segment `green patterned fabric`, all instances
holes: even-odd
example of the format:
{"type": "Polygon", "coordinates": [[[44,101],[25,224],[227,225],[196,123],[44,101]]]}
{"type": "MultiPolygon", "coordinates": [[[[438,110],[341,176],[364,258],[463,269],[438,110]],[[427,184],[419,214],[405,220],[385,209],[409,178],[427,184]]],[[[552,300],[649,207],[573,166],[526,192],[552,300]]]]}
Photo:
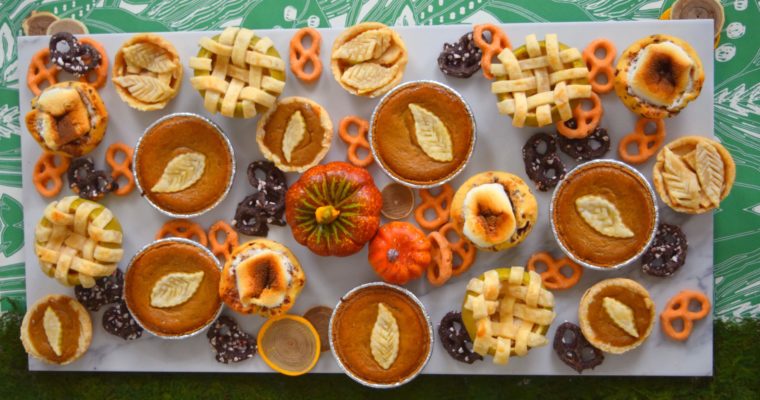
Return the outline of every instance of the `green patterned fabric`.
{"type": "MultiPolygon", "coordinates": [[[[0,297],[24,300],[24,267],[20,251],[23,245],[20,165],[18,87],[18,69],[28,67],[17,65],[16,36],[20,34],[22,21],[33,10],[51,11],[60,17],[75,18],[84,22],[92,33],[206,30],[214,30],[233,25],[257,28],[341,27],[369,20],[395,25],[422,25],[485,22],[540,22],[656,19],[673,1],[635,0],[445,0],[398,0],[394,1],[358,0],[229,0],[221,2],[198,0],[145,0],[53,1],[5,0],[0,7],[0,193],[0,297]]],[[[760,51],[751,29],[760,29],[760,2],[745,0],[723,1],[726,17],[721,42],[715,53],[715,127],[717,136],[733,155],[737,166],[737,177],[732,193],[715,213],[715,265],[716,315],[725,318],[760,317],[760,104],[760,51]]],[[[0,301],[0,312],[8,308],[8,301],[0,301]]]]}

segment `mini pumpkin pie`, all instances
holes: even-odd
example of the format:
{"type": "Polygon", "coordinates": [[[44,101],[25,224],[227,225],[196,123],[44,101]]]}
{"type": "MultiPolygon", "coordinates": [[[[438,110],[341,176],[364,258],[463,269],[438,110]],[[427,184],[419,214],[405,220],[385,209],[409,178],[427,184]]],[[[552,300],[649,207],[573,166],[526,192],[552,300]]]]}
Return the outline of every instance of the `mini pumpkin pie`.
{"type": "Polygon", "coordinates": [[[212,208],[225,197],[232,182],[235,167],[232,147],[220,128],[207,119],[193,114],[181,113],[169,115],[160,119],[150,126],[137,143],[134,158],[134,167],[136,184],[147,200],[159,210],[173,217],[189,217],[198,215],[212,208]]]}
{"type": "Polygon", "coordinates": [[[66,365],[80,358],[89,348],[92,338],[92,322],[87,310],[76,299],[63,295],[48,295],[35,302],[25,314],[21,327],[21,341],[27,353],[38,359],[51,364],[66,365]]]}
{"type": "Polygon", "coordinates": [[[121,99],[131,107],[143,111],[163,109],[178,93],[181,85],[183,72],[178,53],[173,45],[158,35],[152,34],[138,34],[123,43],[115,55],[112,73],[112,81],[121,99]]]}
{"type": "Polygon", "coordinates": [[[537,201],[524,181],[515,175],[499,171],[491,171],[478,174],[470,178],[458,189],[453,198],[451,209],[451,220],[467,239],[480,249],[492,251],[499,251],[518,245],[529,235],[536,223],[538,211],[537,201]]]}
{"type": "Polygon", "coordinates": [[[561,248],[577,263],[594,268],[616,268],[627,264],[642,254],[654,238],[657,222],[656,204],[651,186],[639,172],[620,162],[611,160],[597,160],[583,164],[570,171],[556,189],[552,199],[551,210],[551,224],[561,248]]]}
{"type": "Polygon", "coordinates": [[[527,271],[522,267],[514,267],[508,268],[500,268],[487,271],[478,278],[472,278],[467,286],[462,308],[462,320],[466,329],[473,341],[473,351],[483,356],[492,355],[494,364],[508,364],[511,355],[524,356],[532,348],[547,345],[546,332],[557,315],[553,310],[555,304],[553,294],[544,288],[539,274],[533,271],[527,271]]]}
{"type": "Polygon", "coordinates": [[[587,290],[581,299],[578,311],[581,330],[588,341],[595,347],[606,352],[616,354],[622,354],[637,347],[647,339],[653,329],[655,318],[655,306],[647,290],[637,282],[624,278],[614,278],[601,281],[587,290]]]}
{"type": "Polygon", "coordinates": [[[615,92],[628,109],[634,113],[646,118],[659,119],[671,117],[678,114],[690,102],[698,97],[704,82],[704,72],[700,58],[695,51],[686,41],[673,36],[657,34],[639,40],[625,50],[620,57],[615,72],[615,92]]]}
{"type": "Polygon", "coordinates": [[[343,296],[333,312],[330,323],[330,335],[332,342],[332,350],[339,364],[349,377],[362,384],[376,388],[395,387],[410,381],[424,368],[432,352],[432,325],[420,301],[406,290],[396,286],[380,283],[370,283],[355,288],[343,296]]]}
{"type": "Polygon", "coordinates": [[[273,162],[281,170],[288,172],[303,172],[319,163],[325,156],[329,150],[333,134],[333,126],[329,115],[323,107],[311,100],[301,97],[289,97],[281,100],[258,121],[256,134],[256,138],[259,148],[267,159],[273,162]]]}
{"type": "Polygon", "coordinates": [[[92,151],[102,140],[106,131],[108,120],[108,113],[104,104],[96,90],[90,85],[74,81],[68,81],[49,86],[30,102],[32,110],[26,114],[25,120],[28,131],[44,150],[57,153],[71,157],[79,157],[92,151]]]}
{"type": "Polygon", "coordinates": [[[67,286],[81,285],[86,288],[94,287],[96,278],[112,275],[123,256],[122,244],[123,240],[122,228],[118,220],[109,209],[95,202],[79,198],[78,196],[67,196],[60,200],[51,202],[45,209],[41,218],[35,229],[35,253],[45,274],[56,279],[61,284],[67,286]]]}
{"type": "Polygon", "coordinates": [[[285,313],[292,308],[306,281],[306,276],[298,260],[292,252],[282,244],[266,239],[254,239],[235,248],[225,266],[218,289],[219,295],[228,306],[239,313],[248,314],[257,314],[267,317],[275,316],[285,313]]]}
{"type": "Polygon", "coordinates": [[[511,115],[514,127],[530,126],[544,126],[559,121],[566,121],[572,118],[572,103],[577,100],[590,98],[592,91],[588,78],[589,71],[582,59],[580,51],[559,42],[556,34],[547,34],[544,41],[538,41],[536,34],[526,35],[525,44],[513,51],[506,47],[497,57],[501,64],[491,64],[491,73],[496,77],[490,89],[498,98],[498,111],[502,114],[511,115]]]}
{"type": "Polygon", "coordinates": [[[334,77],[339,84],[351,94],[373,98],[385,93],[401,81],[408,59],[407,49],[402,39],[394,30],[379,22],[364,22],[347,29],[336,38],[333,44],[331,58],[331,69],[334,77]]]}
{"type": "Polygon", "coordinates": [[[735,180],[736,169],[734,161],[730,154],[720,143],[704,137],[696,136],[687,136],[675,140],[663,147],[658,154],[653,169],[653,182],[660,197],[668,206],[677,211],[692,214],[700,214],[717,208],[722,200],[727,197],[735,180]]]}
{"type": "Polygon", "coordinates": [[[124,297],[128,310],[142,327],[157,336],[167,338],[180,338],[197,333],[214,321],[221,310],[222,303],[218,293],[221,265],[209,250],[194,242],[186,239],[170,238],[156,241],[139,252],[131,261],[125,274],[124,297]]]}
{"type": "Polygon", "coordinates": [[[421,187],[429,187],[443,183],[453,178],[465,167],[473,151],[476,139],[475,124],[470,107],[459,94],[447,86],[435,82],[420,81],[403,84],[395,88],[383,98],[376,107],[372,117],[369,140],[372,152],[383,168],[393,179],[406,184],[421,187]]]}
{"type": "Polygon", "coordinates": [[[274,106],[276,99],[285,87],[285,63],[269,38],[256,36],[252,30],[236,27],[228,27],[222,33],[211,38],[203,37],[199,43],[201,48],[196,57],[191,57],[189,65],[194,71],[194,75],[190,80],[193,87],[200,93],[204,100],[204,108],[211,113],[220,112],[223,116],[241,118],[252,118],[274,106]]]}

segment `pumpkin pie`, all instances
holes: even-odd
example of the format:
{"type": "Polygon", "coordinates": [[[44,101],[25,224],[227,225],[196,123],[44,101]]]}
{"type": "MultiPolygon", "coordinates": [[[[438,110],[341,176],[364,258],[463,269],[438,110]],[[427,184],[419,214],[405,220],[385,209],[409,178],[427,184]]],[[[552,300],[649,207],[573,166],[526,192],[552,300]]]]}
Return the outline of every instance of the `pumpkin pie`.
{"type": "Polygon", "coordinates": [[[160,119],[147,128],[145,133],[137,143],[134,159],[134,167],[136,184],[147,200],[155,207],[166,214],[175,217],[189,217],[199,215],[217,205],[226,195],[232,182],[235,168],[232,146],[220,128],[209,120],[194,114],[178,113],[160,119]]]}
{"type": "Polygon", "coordinates": [[[122,100],[131,107],[143,111],[163,109],[178,93],[182,82],[183,70],[177,50],[170,42],[155,34],[138,34],[123,43],[115,55],[112,73],[112,79],[116,91],[122,100]]]}
{"type": "Polygon", "coordinates": [[[616,268],[627,264],[642,254],[654,237],[658,218],[653,190],[649,184],[639,172],[620,162],[611,160],[598,160],[582,164],[569,172],[555,190],[551,205],[551,223],[558,242],[565,253],[578,263],[591,268],[616,268]]]}
{"type": "Polygon", "coordinates": [[[657,34],[638,40],[624,51],[620,57],[616,68],[614,85],[616,93],[629,110],[645,118],[659,119],[671,117],[678,114],[691,101],[698,97],[704,82],[704,72],[700,58],[688,42],[670,35],[657,34]]]}
{"type": "Polygon", "coordinates": [[[432,325],[420,301],[409,292],[399,287],[381,283],[371,283],[357,287],[342,297],[333,314],[330,324],[330,335],[332,342],[332,350],[338,362],[349,377],[362,384],[374,387],[395,387],[410,381],[424,368],[431,354],[432,348],[432,325]]]}
{"type": "Polygon", "coordinates": [[[281,100],[258,121],[256,135],[256,139],[260,150],[267,159],[273,162],[280,170],[288,172],[302,172],[316,165],[326,156],[331,144],[333,133],[333,126],[329,115],[323,107],[311,100],[301,97],[289,97],[281,100]]]}
{"type": "Polygon", "coordinates": [[[228,306],[237,312],[244,314],[257,314],[268,317],[284,314],[293,307],[297,298],[306,282],[306,276],[297,258],[288,248],[277,242],[265,239],[254,239],[235,248],[224,267],[221,280],[218,289],[219,295],[228,306]]]}
{"type": "Polygon", "coordinates": [[[89,348],[92,338],[92,322],[87,310],[76,299],[63,295],[48,295],[34,303],[27,312],[23,320],[21,328],[21,340],[26,352],[36,358],[48,363],[62,365],[68,364],[80,358],[89,348]]]}
{"type": "Polygon", "coordinates": [[[180,338],[197,333],[214,321],[221,310],[222,302],[218,294],[221,265],[209,250],[193,241],[177,238],[157,240],[142,250],[132,259],[125,274],[124,297],[129,311],[143,328],[157,336],[167,338],[180,338]]]}
{"type": "Polygon", "coordinates": [[[717,208],[722,200],[728,196],[734,182],[736,173],[735,163],[729,152],[718,142],[704,137],[696,136],[688,136],[674,140],[662,148],[658,154],[653,169],[653,179],[654,185],[661,199],[670,207],[676,211],[692,214],[701,214],[717,208]]]}
{"type": "Polygon", "coordinates": [[[494,364],[508,364],[511,355],[525,356],[531,348],[547,345],[546,333],[557,314],[553,311],[555,303],[553,294],[544,288],[540,275],[534,271],[527,271],[522,267],[514,267],[508,268],[500,268],[487,271],[481,276],[471,279],[467,286],[462,308],[462,320],[466,329],[473,341],[473,351],[483,356],[492,355],[494,364]]]}
{"type": "Polygon", "coordinates": [[[536,223],[538,208],[537,202],[530,189],[521,178],[507,172],[489,171],[475,175],[467,180],[457,191],[453,198],[451,208],[451,220],[467,239],[480,249],[492,251],[498,251],[513,247],[520,243],[529,235],[536,223]]]}
{"type": "Polygon", "coordinates": [[[369,140],[372,152],[383,168],[394,180],[410,185],[428,187],[443,183],[453,178],[464,168],[473,151],[476,137],[475,124],[470,107],[459,94],[452,89],[439,83],[424,81],[404,83],[395,88],[385,96],[376,107],[372,117],[369,140]]]}
{"type": "Polygon", "coordinates": [[[636,348],[647,339],[651,332],[655,321],[655,306],[647,290],[637,282],[624,278],[614,278],[601,281],[587,290],[581,299],[578,312],[581,329],[587,340],[595,347],[603,351],[615,354],[620,354],[636,348]]]}

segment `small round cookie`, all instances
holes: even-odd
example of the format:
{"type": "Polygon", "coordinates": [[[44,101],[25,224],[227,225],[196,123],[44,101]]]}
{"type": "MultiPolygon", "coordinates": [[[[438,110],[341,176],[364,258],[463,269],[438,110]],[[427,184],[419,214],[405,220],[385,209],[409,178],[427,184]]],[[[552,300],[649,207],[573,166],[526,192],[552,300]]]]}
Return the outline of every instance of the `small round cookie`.
{"type": "Polygon", "coordinates": [[[734,160],[728,151],[719,142],[700,136],[687,136],[675,140],[664,146],[657,155],[656,162],[653,168],[653,180],[655,188],[661,199],[672,209],[679,212],[691,214],[701,214],[712,210],[718,207],[721,201],[727,197],[735,180],[736,170],[734,160]]]}
{"type": "Polygon", "coordinates": [[[273,162],[281,170],[287,172],[303,172],[316,165],[323,160],[329,150],[333,135],[333,126],[329,115],[326,110],[317,103],[304,97],[293,96],[282,99],[263,116],[257,123],[256,140],[264,157],[273,162]]]}
{"type": "Polygon", "coordinates": [[[41,11],[32,11],[22,23],[22,28],[25,35],[30,36],[46,35],[48,27],[60,19],[57,16],[49,12],[41,11]]]}
{"type": "Polygon", "coordinates": [[[537,202],[529,187],[520,177],[507,172],[489,171],[475,175],[467,180],[456,192],[452,201],[451,218],[457,228],[470,241],[482,250],[499,251],[518,245],[528,236],[536,222],[538,211],[537,202]]]}
{"type": "Polygon", "coordinates": [[[285,313],[292,308],[306,281],[306,277],[297,258],[286,246],[271,240],[259,238],[240,245],[232,253],[230,258],[225,264],[219,286],[219,294],[225,304],[235,311],[242,314],[258,314],[267,318],[285,313]]]}
{"type": "Polygon", "coordinates": [[[108,113],[105,105],[98,93],[91,85],[75,81],[66,81],[49,86],[31,101],[31,110],[26,114],[25,121],[28,131],[44,150],[71,157],[79,157],[92,151],[103,140],[108,122],[108,113]]]}
{"type": "Polygon", "coordinates": [[[69,296],[61,295],[49,295],[39,300],[32,305],[24,317],[21,327],[21,341],[27,353],[47,363],[61,365],[66,365],[80,358],[89,348],[92,338],[92,322],[87,310],[77,301],[69,296]]]}
{"type": "Polygon", "coordinates": [[[396,32],[384,24],[377,22],[363,22],[347,29],[340,34],[333,44],[331,56],[331,70],[336,81],[348,92],[355,95],[373,98],[385,93],[401,81],[408,59],[406,44],[396,32]]]}
{"type": "Polygon", "coordinates": [[[686,41],[673,36],[657,34],[639,40],[625,50],[620,57],[615,72],[615,92],[630,111],[644,118],[660,119],[675,116],[691,101],[699,96],[705,78],[702,63],[694,49],[686,41]]]}

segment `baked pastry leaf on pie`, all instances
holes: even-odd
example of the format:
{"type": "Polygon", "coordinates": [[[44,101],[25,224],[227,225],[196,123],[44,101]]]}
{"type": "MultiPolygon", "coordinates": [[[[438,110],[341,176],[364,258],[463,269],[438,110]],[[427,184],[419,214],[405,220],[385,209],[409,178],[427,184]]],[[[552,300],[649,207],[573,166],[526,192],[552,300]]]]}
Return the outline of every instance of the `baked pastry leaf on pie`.
{"type": "Polygon", "coordinates": [[[92,323],[88,311],[76,299],[63,295],[48,295],[35,302],[29,309],[24,317],[21,327],[21,341],[27,353],[49,364],[66,365],[81,357],[89,348],[92,338],[92,323]]]}

